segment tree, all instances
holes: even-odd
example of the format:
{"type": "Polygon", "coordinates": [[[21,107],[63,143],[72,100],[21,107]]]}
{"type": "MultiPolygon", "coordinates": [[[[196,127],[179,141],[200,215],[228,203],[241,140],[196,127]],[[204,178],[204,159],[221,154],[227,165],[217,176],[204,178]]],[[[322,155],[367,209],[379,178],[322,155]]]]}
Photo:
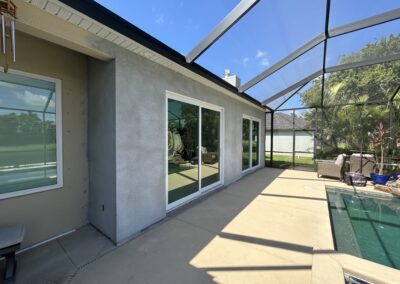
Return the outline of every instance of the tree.
{"type": "MultiPolygon", "coordinates": [[[[320,138],[323,154],[332,153],[351,149],[358,150],[362,147],[366,148],[368,140],[368,133],[373,131],[376,125],[381,122],[388,126],[390,122],[390,99],[400,84],[400,60],[381,64],[341,71],[326,75],[324,93],[324,108],[308,112],[304,117],[309,124],[315,123],[315,117],[321,133],[320,138]]],[[[360,61],[400,53],[400,34],[382,38],[374,43],[368,44],[359,51],[349,55],[341,55],[340,64],[360,61]]],[[[321,107],[321,78],[314,80],[311,87],[300,95],[302,104],[311,107],[321,107]]],[[[397,101],[394,105],[395,112],[399,113],[397,101]]]]}

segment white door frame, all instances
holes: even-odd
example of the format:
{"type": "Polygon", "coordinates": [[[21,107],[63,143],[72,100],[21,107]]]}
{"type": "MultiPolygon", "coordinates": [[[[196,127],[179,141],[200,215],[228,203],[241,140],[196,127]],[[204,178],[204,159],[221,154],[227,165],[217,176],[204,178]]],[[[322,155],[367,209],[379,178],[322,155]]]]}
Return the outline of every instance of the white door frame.
{"type": "MultiPolygon", "coordinates": [[[[250,121],[250,130],[249,128],[250,134],[250,141],[249,145],[250,149],[249,154],[249,168],[248,168],[244,170],[242,168],[242,174],[246,173],[260,166],[261,164],[261,160],[260,156],[261,152],[261,124],[261,119],[251,116],[244,114],[243,113],[242,120],[242,131],[241,135],[243,135],[243,123],[243,119],[246,119],[250,121]],[[258,163],[257,165],[253,165],[252,152],[252,145],[253,139],[252,135],[253,131],[253,121],[255,121],[259,123],[258,137],[259,141],[258,146],[258,163]]],[[[241,159],[243,159],[243,148],[242,151],[241,159]]],[[[242,144],[243,142],[243,136],[242,137],[242,144]]]]}
{"type": "Polygon", "coordinates": [[[213,190],[223,185],[224,183],[224,141],[225,135],[224,131],[225,127],[224,108],[216,105],[212,104],[193,98],[181,95],[167,90],[166,93],[165,106],[166,104],[165,127],[166,142],[165,165],[166,168],[165,175],[166,208],[167,212],[172,210],[192,200],[205,193],[213,190]],[[168,100],[171,99],[181,102],[190,104],[198,107],[199,111],[199,141],[198,160],[199,190],[172,203],[168,204],[168,100]],[[219,166],[220,180],[202,189],[201,181],[202,173],[202,154],[201,156],[202,140],[201,134],[202,128],[202,110],[203,108],[215,111],[220,113],[220,134],[219,157],[219,166]]]}

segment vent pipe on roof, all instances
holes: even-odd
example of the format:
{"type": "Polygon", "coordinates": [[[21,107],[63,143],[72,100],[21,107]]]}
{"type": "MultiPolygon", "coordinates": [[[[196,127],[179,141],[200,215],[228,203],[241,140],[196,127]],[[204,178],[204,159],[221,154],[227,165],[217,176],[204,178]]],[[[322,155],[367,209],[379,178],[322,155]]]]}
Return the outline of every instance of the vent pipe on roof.
{"type": "Polygon", "coordinates": [[[224,77],[223,79],[229,83],[239,89],[241,82],[240,78],[235,75],[231,75],[230,69],[225,69],[224,72],[224,77]]]}

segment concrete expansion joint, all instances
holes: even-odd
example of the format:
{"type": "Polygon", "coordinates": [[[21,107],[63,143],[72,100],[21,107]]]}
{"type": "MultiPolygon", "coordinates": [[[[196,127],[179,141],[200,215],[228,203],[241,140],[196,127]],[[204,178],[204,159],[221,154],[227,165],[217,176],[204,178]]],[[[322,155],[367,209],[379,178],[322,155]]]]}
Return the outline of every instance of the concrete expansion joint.
{"type": "Polygon", "coordinates": [[[194,227],[198,229],[200,229],[214,235],[218,235],[218,233],[212,232],[212,231],[205,228],[201,226],[196,225],[190,222],[183,220],[178,217],[173,218],[177,221],[181,222],[192,227],[194,227]]]}

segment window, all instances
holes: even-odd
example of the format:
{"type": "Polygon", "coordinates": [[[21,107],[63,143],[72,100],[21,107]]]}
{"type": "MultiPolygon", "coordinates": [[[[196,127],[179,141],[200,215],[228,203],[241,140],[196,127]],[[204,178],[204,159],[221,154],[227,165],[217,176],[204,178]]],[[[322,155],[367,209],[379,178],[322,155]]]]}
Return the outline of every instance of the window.
{"type": "Polygon", "coordinates": [[[222,108],[210,105],[197,100],[185,97],[168,92],[167,95],[167,166],[168,171],[167,180],[167,209],[171,209],[178,206],[210,189],[222,184],[222,139],[221,135],[222,125],[222,108]]]}
{"type": "Polygon", "coordinates": [[[242,125],[242,150],[243,148],[242,155],[242,170],[245,170],[250,168],[250,125],[251,121],[248,119],[243,118],[242,125]]]}
{"type": "Polygon", "coordinates": [[[260,120],[252,117],[244,116],[242,120],[242,171],[246,171],[250,169],[259,165],[260,145],[260,120]]]}
{"type": "Polygon", "coordinates": [[[0,199],[62,187],[61,142],[61,122],[60,81],[10,70],[9,73],[0,72],[0,199]]]}

